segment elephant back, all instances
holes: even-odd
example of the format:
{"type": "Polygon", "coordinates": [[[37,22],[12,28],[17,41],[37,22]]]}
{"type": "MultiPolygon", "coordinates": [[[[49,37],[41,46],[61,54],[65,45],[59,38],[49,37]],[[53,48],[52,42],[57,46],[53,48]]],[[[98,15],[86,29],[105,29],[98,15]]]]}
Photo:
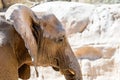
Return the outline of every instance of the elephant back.
{"type": "Polygon", "coordinates": [[[10,40],[14,37],[12,36],[14,32],[14,28],[12,26],[12,24],[11,24],[2,17],[0,15],[0,46],[3,45],[5,45],[9,43],[9,41],[12,41],[10,40]]]}

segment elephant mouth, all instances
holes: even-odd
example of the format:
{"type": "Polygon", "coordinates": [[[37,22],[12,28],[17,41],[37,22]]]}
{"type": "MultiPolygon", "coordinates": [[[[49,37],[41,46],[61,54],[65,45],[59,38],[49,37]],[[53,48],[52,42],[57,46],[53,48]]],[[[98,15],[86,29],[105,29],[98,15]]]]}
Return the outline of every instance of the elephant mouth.
{"type": "Polygon", "coordinates": [[[65,75],[71,76],[71,77],[75,76],[75,74],[74,70],[70,69],[63,69],[63,72],[61,69],[62,72],[61,73],[65,75]]]}
{"type": "Polygon", "coordinates": [[[61,69],[62,73],[62,75],[63,73],[66,79],[67,80],[76,80],[76,74],[74,70],[70,69],[65,69],[62,71],[61,69]]]}
{"type": "Polygon", "coordinates": [[[70,69],[66,69],[60,70],[60,69],[56,67],[51,67],[56,71],[60,71],[61,73],[61,74],[65,75],[66,80],[76,80],[75,76],[76,74],[74,70],[70,69]]]}
{"type": "Polygon", "coordinates": [[[56,71],[60,71],[61,73],[61,74],[65,75],[66,80],[77,80],[75,79],[76,73],[72,68],[67,67],[66,69],[62,68],[60,68],[60,66],[59,59],[55,59],[56,62],[56,66],[51,67],[56,71]]]}

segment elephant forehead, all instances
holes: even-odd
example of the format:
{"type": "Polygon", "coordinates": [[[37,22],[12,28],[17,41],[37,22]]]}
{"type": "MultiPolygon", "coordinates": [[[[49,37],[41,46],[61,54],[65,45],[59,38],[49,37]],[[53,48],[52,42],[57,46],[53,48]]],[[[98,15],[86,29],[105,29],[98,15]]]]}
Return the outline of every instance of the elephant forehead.
{"type": "Polygon", "coordinates": [[[48,24],[52,26],[53,27],[57,28],[57,30],[65,31],[65,30],[61,23],[56,17],[54,14],[50,13],[48,14],[47,14],[42,17],[45,22],[46,20],[46,24],[48,24]]]}
{"type": "Polygon", "coordinates": [[[54,14],[48,14],[43,16],[42,15],[43,22],[43,26],[44,34],[46,37],[50,37],[51,35],[51,39],[53,36],[53,38],[61,36],[60,37],[63,35],[65,35],[65,30],[61,23],[56,17],[54,14]]]}

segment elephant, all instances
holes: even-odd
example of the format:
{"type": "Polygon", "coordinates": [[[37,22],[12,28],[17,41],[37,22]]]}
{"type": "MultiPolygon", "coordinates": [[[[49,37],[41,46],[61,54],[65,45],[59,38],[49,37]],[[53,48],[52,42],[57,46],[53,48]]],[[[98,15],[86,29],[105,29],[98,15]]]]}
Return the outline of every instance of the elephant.
{"type": "Polygon", "coordinates": [[[30,66],[38,67],[41,66],[45,67],[50,66],[56,71],[60,71],[62,75],[64,75],[66,80],[82,80],[82,75],[79,63],[78,63],[77,59],[74,54],[68,41],[67,38],[64,27],[62,26],[61,22],[57,19],[55,15],[51,13],[46,13],[42,15],[38,15],[29,8],[21,4],[17,4],[13,5],[9,8],[8,9],[5,14],[5,18],[1,17],[0,18],[0,64],[0,80],[18,80],[18,78],[25,79],[29,79],[30,77],[30,66]]]}

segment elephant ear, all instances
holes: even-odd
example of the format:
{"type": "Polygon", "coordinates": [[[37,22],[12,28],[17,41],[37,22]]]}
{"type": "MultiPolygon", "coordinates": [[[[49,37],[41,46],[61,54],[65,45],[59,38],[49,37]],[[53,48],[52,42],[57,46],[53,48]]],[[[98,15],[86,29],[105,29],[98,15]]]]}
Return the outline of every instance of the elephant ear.
{"type": "Polygon", "coordinates": [[[14,4],[16,5],[11,5],[13,6],[9,7],[5,14],[5,18],[13,24],[15,29],[22,38],[24,41],[25,45],[28,50],[29,54],[31,55],[34,60],[34,61],[36,65],[37,59],[37,50],[38,52],[37,48],[38,50],[37,45],[37,43],[35,38],[34,33],[36,33],[34,28],[33,25],[34,27],[33,23],[34,24],[38,25],[39,24],[39,20],[33,12],[27,7],[21,4],[14,4]]]}
{"type": "Polygon", "coordinates": [[[29,79],[30,77],[30,66],[26,64],[22,65],[18,70],[18,72],[19,78],[24,79],[29,79]]]}

